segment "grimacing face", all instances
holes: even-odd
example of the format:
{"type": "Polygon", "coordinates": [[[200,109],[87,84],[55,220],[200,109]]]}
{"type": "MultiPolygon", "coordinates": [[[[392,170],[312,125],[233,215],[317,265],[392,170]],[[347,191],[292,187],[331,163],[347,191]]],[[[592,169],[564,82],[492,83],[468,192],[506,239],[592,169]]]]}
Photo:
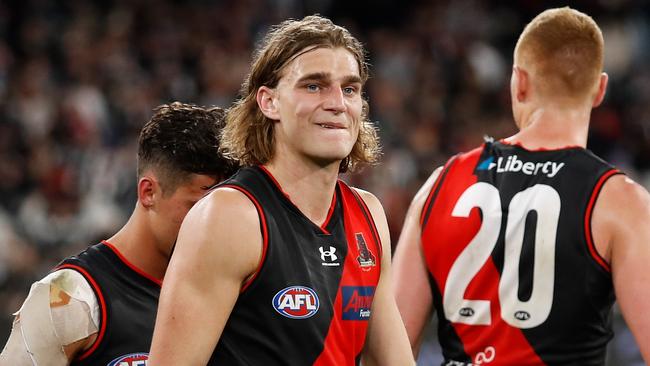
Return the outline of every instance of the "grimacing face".
{"type": "Polygon", "coordinates": [[[353,54],[343,48],[323,48],[313,49],[301,54],[293,60],[282,70],[283,74],[277,86],[272,92],[273,105],[278,113],[270,118],[276,120],[275,131],[275,147],[274,156],[290,156],[296,159],[311,162],[321,166],[336,164],[349,155],[358,137],[362,111],[362,86],[358,64],[353,54]]]}

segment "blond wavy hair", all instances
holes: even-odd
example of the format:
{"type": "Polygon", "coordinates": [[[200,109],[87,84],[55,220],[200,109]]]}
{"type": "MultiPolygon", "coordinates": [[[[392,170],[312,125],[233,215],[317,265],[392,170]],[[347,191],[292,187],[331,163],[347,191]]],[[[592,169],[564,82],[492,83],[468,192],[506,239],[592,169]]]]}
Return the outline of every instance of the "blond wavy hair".
{"type": "MultiPolygon", "coordinates": [[[[226,120],[221,139],[221,149],[224,154],[239,161],[243,165],[265,164],[273,157],[274,139],[274,123],[261,112],[256,100],[256,95],[259,88],[263,86],[274,88],[278,85],[283,68],[301,54],[307,48],[336,48],[341,47],[349,51],[357,61],[362,85],[368,80],[368,65],[365,59],[365,51],[361,43],[344,28],[336,25],[331,20],[314,14],[299,20],[288,20],[274,27],[268,32],[255,53],[250,72],[241,87],[239,100],[227,111],[226,120]]],[[[340,164],[339,172],[351,171],[361,163],[376,163],[381,153],[376,128],[368,119],[369,107],[367,101],[364,97],[359,135],[351,152],[340,164]]]]}

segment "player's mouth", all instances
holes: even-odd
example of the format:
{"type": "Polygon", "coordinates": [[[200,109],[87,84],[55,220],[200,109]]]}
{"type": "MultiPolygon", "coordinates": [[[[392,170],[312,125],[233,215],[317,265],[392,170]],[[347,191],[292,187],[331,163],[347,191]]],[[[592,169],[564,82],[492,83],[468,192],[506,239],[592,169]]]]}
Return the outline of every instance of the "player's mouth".
{"type": "Polygon", "coordinates": [[[317,123],[317,125],[323,128],[330,129],[346,129],[345,125],[343,123],[329,122],[324,122],[322,123],[317,123]]]}

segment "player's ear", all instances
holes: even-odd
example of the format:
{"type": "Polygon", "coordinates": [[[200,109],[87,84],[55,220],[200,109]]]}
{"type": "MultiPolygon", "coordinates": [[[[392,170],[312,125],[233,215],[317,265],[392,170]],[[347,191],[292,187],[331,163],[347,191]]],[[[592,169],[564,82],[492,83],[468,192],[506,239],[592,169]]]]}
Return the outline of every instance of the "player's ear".
{"type": "Polygon", "coordinates": [[[266,86],[261,86],[258,90],[256,96],[257,103],[262,113],[268,118],[272,120],[279,120],[279,112],[277,106],[276,90],[270,88],[266,86]]]}
{"type": "Polygon", "coordinates": [[[597,107],[601,104],[604,99],[608,82],[608,75],[605,73],[601,73],[599,80],[598,89],[592,105],[593,108],[597,107]]]}
{"type": "Polygon", "coordinates": [[[528,99],[530,92],[530,78],[528,72],[524,69],[520,67],[515,65],[513,68],[512,84],[513,88],[512,92],[514,96],[518,102],[524,102],[528,99]]]}
{"type": "Polygon", "coordinates": [[[151,208],[154,204],[157,192],[158,192],[158,182],[154,179],[156,178],[146,175],[145,175],[140,178],[139,179],[137,188],[138,200],[145,208],[151,208]]]}

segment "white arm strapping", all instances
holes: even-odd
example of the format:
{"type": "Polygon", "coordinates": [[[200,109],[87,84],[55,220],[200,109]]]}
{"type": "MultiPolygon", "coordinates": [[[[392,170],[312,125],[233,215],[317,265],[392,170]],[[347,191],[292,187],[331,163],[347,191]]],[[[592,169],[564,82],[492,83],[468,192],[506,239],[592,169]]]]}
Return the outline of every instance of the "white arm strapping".
{"type": "Polygon", "coordinates": [[[50,274],[40,281],[33,284],[27,298],[19,311],[14,314],[17,318],[6,346],[0,357],[0,365],[33,366],[57,366],[68,365],[69,361],[63,350],[63,346],[84,339],[98,331],[99,317],[99,308],[97,300],[89,284],[81,274],[73,270],[63,269],[50,274]]]}

